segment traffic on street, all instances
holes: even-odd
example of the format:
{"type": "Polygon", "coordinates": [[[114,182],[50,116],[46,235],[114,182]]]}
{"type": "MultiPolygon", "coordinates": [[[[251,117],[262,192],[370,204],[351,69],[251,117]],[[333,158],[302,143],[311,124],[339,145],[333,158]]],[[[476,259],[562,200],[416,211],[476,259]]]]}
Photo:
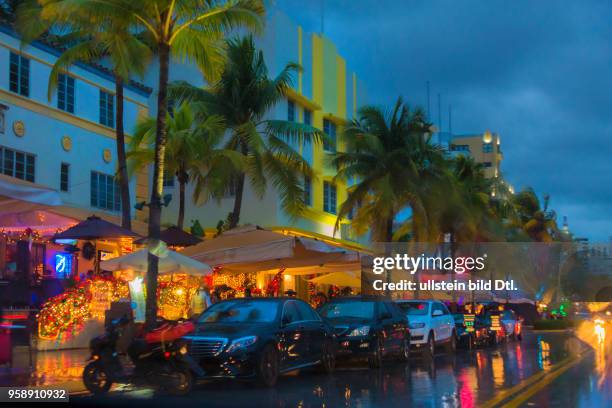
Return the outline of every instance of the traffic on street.
{"type": "Polygon", "coordinates": [[[113,350],[120,336],[128,336],[130,321],[116,321],[105,336],[93,340],[90,352],[70,350],[40,353],[35,373],[9,378],[0,376],[0,386],[39,386],[68,387],[73,404],[85,406],[188,406],[200,402],[212,407],[250,406],[257,400],[258,405],[284,407],[357,406],[361,407],[404,406],[442,407],[557,406],[606,406],[612,399],[610,340],[604,336],[610,320],[586,320],[575,330],[534,331],[517,326],[521,319],[508,320],[516,315],[489,303],[483,304],[478,315],[451,313],[444,303],[430,300],[393,302],[382,298],[349,297],[332,300],[316,311],[304,302],[294,298],[233,299],[217,303],[191,324],[189,334],[166,340],[162,350],[155,341],[150,345],[136,336],[123,358],[113,350]]]}

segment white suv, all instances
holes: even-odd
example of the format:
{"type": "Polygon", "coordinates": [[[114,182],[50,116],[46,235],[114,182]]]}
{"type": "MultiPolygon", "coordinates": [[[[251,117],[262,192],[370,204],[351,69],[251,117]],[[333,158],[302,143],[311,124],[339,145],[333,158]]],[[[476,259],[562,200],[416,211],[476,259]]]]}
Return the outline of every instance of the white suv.
{"type": "Polygon", "coordinates": [[[442,302],[434,300],[399,300],[397,302],[408,318],[411,338],[411,347],[421,351],[425,357],[433,357],[435,350],[435,346],[443,344],[449,353],[454,353],[456,348],[456,331],[454,319],[446,306],[442,302]]]}

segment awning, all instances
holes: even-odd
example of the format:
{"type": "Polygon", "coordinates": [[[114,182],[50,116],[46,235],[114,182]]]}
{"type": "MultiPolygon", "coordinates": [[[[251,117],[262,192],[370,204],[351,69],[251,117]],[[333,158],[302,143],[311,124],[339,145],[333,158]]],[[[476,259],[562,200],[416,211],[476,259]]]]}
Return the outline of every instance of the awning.
{"type": "Polygon", "coordinates": [[[361,282],[360,275],[356,275],[351,273],[343,272],[335,272],[311,279],[309,281],[310,283],[319,284],[335,285],[337,286],[344,287],[349,286],[347,287],[360,288],[361,286],[361,282]]]}
{"type": "Polygon", "coordinates": [[[0,214],[24,212],[52,206],[58,206],[62,204],[61,199],[57,191],[48,187],[4,175],[0,175],[0,214]]]}
{"type": "Polygon", "coordinates": [[[181,253],[202,262],[217,266],[222,266],[224,271],[237,272],[255,272],[286,268],[301,268],[310,267],[315,268],[330,264],[359,264],[359,253],[354,251],[330,245],[316,239],[286,235],[270,231],[257,226],[247,225],[222,233],[220,236],[185,249],[181,253]]]}
{"type": "MultiPolygon", "coordinates": [[[[347,272],[356,275],[361,273],[361,265],[357,262],[331,262],[321,265],[311,265],[303,267],[293,267],[285,270],[284,274],[297,276],[317,274],[326,274],[338,272],[347,272]]],[[[278,268],[265,271],[264,272],[271,275],[278,273],[278,268]]]]}

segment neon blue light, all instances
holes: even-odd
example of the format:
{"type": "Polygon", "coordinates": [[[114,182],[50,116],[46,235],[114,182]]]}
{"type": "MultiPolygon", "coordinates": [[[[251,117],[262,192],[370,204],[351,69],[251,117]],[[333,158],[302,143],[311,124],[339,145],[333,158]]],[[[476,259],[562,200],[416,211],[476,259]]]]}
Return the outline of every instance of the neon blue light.
{"type": "Polygon", "coordinates": [[[71,262],[72,264],[72,258],[70,254],[62,253],[57,253],[55,256],[55,271],[56,277],[61,278],[66,278],[71,272],[72,267],[71,262]]]}

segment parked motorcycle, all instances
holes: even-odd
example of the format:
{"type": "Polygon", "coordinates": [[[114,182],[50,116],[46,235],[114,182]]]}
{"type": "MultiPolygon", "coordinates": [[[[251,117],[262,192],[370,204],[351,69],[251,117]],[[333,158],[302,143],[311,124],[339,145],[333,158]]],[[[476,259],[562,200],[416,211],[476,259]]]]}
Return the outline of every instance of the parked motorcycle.
{"type": "Polygon", "coordinates": [[[134,326],[130,319],[122,318],[110,323],[104,335],[92,339],[90,343],[91,357],[83,372],[83,381],[87,389],[94,394],[102,394],[108,392],[113,383],[132,384],[138,386],[151,386],[168,393],[175,395],[185,395],[191,390],[193,383],[193,373],[203,375],[202,369],[194,362],[188,354],[187,346],[183,340],[160,341],[154,343],[148,342],[142,337],[130,337],[130,331],[134,326]],[[127,344],[127,353],[123,354],[118,346],[122,342],[127,344]]]}

